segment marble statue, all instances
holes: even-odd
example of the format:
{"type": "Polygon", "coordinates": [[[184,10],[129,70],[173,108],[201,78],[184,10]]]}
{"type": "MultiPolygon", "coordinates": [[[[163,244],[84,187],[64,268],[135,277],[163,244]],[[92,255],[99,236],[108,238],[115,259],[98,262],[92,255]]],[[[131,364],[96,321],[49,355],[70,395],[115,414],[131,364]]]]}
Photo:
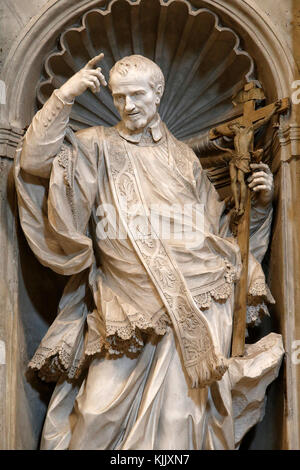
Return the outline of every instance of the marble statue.
{"type": "MultiPolygon", "coordinates": [[[[161,120],[158,111],[165,84],[161,69],[149,59],[136,55],[123,58],[110,70],[109,86],[121,120],[115,127],[91,127],[74,133],[67,124],[75,98],[90,88],[94,93],[107,84],[98,62],[103,58],[101,53],[56,90],[34,117],[16,157],[15,174],[21,224],[31,249],[43,265],[70,277],[60,302],[58,314],[29,364],[43,379],[57,382],[48,410],[41,443],[41,449],[235,449],[250,427],[262,418],[266,386],[277,376],[283,352],[280,335],[270,334],[255,345],[248,346],[243,358],[230,358],[235,280],[239,277],[241,262],[239,247],[231,233],[224,203],[202,169],[199,160],[189,147],[175,138],[161,120]]],[[[249,323],[255,323],[273,300],[260,265],[267,248],[272,218],[273,181],[271,172],[261,166],[258,176],[253,172],[250,187],[256,193],[251,212],[249,270],[248,277],[249,323]]]]}
{"type": "Polygon", "coordinates": [[[224,150],[231,153],[232,157],[229,163],[229,167],[231,182],[231,187],[234,201],[235,211],[238,216],[242,216],[245,213],[247,185],[246,187],[245,177],[251,172],[251,163],[257,165],[262,157],[263,150],[259,149],[255,151],[253,150],[254,142],[254,135],[255,131],[268,122],[271,118],[281,107],[281,99],[275,105],[271,112],[263,119],[258,120],[255,124],[245,124],[238,122],[233,122],[228,126],[229,130],[233,132],[234,136],[234,146],[235,150],[225,149],[224,150]]]}

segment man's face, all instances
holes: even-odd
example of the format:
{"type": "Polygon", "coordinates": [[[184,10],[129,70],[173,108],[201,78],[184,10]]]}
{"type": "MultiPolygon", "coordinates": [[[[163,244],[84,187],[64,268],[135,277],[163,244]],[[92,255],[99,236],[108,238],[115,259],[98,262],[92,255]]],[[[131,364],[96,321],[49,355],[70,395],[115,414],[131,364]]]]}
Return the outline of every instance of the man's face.
{"type": "Polygon", "coordinates": [[[135,72],[129,71],[127,75],[123,77],[116,73],[112,75],[110,84],[115,105],[126,128],[133,132],[138,131],[142,131],[152,120],[156,114],[158,105],[160,101],[161,89],[160,85],[155,89],[152,88],[149,82],[149,74],[147,73],[135,72]]]}

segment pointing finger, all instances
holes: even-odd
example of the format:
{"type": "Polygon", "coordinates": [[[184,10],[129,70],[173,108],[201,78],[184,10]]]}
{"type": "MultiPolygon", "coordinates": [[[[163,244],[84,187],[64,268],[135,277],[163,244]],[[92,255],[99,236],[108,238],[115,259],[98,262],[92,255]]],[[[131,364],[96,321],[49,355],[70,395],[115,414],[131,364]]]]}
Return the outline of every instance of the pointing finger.
{"type": "Polygon", "coordinates": [[[89,60],[85,67],[85,68],[90,69],[94,68],[97,63],[103,59],[104,55],[104,53],[100,53],[100,54],[96,56],[89,60]]]}

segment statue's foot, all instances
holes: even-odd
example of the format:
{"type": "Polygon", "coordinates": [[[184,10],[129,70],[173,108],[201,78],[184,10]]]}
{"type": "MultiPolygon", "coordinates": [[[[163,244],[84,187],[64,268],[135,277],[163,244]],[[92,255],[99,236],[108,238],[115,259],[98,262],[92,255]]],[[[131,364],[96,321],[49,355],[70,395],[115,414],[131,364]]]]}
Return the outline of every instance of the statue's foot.
{"type": "Polygon", "coordinates": [[[238,214],[237,214],[240,218],[244,213],[245,212],[243,208],[241,208],[238,210],[238,214]]]}

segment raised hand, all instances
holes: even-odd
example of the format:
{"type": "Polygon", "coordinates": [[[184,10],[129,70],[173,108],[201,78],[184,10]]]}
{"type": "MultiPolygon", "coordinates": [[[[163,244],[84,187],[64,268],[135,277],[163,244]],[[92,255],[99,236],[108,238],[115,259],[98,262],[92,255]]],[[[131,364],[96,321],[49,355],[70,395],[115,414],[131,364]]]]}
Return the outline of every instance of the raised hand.
{"type": "Polygon", "coordinates": [[[101,71],[101,67],[94,68],[99,61],[101,61],[105,54],[101,53],[100,54],[91,59],[82,69],[71,77],[59,90],[60,95],[63,100],[67,102],[72,102],[76,97],[80,95],[89,88],[95,93],[100,91],[100,86],[106,86],[107,84],[104,76],[101,71]]]}
{"type": "Polygon", "coordinates": [[[266,205],[272,202],[274,190],[273,176],[271,171],[268,165],[263,163],[254,163],[249,165],[253,171],[252,175],[248,178],[248,182],[249,188],[257,193],[260,201],[262,204],[266,205]]]}

